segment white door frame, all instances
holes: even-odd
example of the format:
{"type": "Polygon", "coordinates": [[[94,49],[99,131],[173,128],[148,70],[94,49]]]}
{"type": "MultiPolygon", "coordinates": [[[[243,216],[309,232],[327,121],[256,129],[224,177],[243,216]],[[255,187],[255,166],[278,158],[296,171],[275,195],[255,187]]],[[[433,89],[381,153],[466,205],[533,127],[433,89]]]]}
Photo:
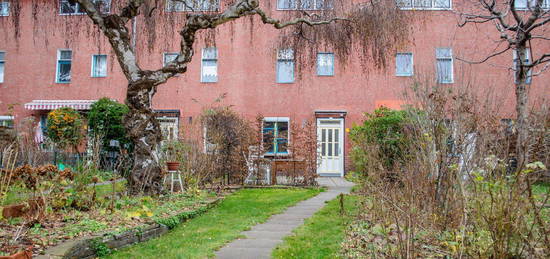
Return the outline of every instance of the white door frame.
{"type": "MultiPolygon", "coordinates": [[[[321,138],[320,133],[322,128],[339,128],[339,154],[341,161],[339,167],[339,173],[335,174],[329,173],[324,173],[320,172],[322,161],[319,162],[317,169],[317,174],[321,176],[335,176],[344,177],[344,168],[345,160],[344,162],[345,154],[344,131],[345,122],[344,118],[325,117],[321,117],[316,119],[316,125],[318,144],[321,138]],[[339,121],[339,125],[322,125],[320,120],[339,121]]],[[[319,155],[321,152],[321,147],[318,148],[319,155]]],[[[321,156],[318,158],[322,160],[321,156]]]]}

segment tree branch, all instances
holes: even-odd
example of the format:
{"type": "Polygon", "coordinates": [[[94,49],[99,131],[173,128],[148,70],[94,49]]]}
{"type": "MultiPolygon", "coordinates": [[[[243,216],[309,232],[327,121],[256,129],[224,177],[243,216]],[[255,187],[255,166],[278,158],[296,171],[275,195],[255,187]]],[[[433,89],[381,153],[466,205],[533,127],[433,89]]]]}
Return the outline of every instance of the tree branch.
{"type": "Polygon", "coordinates": [[[470,61],[463,59],[459,57],[456,57],[456,59],[470,64],[480,64],[485,62],[492,58],[497,56],[501,54],[502,54],[512,48],[510,46],[509,44],[504,50],[500,51],[497,52],[490,55],[479,61],[470,61]]]}

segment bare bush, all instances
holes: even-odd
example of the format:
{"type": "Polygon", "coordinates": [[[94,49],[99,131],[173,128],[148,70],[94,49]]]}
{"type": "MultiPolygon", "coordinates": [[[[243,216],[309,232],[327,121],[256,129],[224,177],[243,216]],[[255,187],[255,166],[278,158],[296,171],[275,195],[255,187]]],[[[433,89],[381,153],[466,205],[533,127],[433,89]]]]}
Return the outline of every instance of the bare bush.
{"type": "MultiPolygon", "coordinates": [[[[550,129],[548,122],[549,115],[547,110],[537,109],[529,119],[531,135],[527,157],[531,159],[525,166],[516,164],[517,157],[525,155],[515,153],[515,130],[508,120],[501,120],[495,100],[475,92],[470,85],[448,87],[418,81],[408,94],[412,106],[407,111],[407,117],[401,127],[406,139],[403,143],[406,156],[401,165],[390,169],[382,167],[371,169],[362,191],[367,198],[365,211],[350,230],[344,246],[344,256],[352,258],[421,258],[436,257],[469,258],[543,258],[550,253],[550,248],[548,240],[550,211],[545,207],[550,193],[535,192],[533,185],[547,169],[543,163],[548,161],[548,145],[550,129]],[[384,176],[390,173],[395,174],[396,181],[389,181],[384,176]]],[[[372,155],[368,159],[377,160],[380,156],[372,155]]]]}

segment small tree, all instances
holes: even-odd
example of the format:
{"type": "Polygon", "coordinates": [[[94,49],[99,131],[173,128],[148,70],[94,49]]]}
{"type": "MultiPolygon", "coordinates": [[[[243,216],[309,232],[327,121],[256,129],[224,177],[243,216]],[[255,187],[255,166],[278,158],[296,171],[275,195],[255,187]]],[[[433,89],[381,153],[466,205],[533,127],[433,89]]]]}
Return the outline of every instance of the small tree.
{"type": "Polygon", "coordinates": [[[47,134],[49,138],[55,145],[57,147],[61,149],[72,148],[76,153],[78,145],[82,142],[84,136],[83,129],[84,123],[82,118],[78,112],[71,108],[66,107],[54,110],[49,113],[47,119],[47,134]]]}

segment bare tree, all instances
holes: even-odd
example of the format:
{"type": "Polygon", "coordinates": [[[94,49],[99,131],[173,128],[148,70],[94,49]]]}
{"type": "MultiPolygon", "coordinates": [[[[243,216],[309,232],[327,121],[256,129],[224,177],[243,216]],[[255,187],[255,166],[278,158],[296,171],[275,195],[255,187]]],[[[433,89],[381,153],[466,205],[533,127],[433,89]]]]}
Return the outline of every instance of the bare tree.
{"type": "Polygon", "coordinates": [[[326,24],[343,19],[335,18],[327,20],[311,20],[303,18],[296,18],[286,22],[269,17],[264,11],[259,8],[259,0],[240,0],[233,3],[220,13],[189,13],[186,18],[185,25],[179,30],[180,40],[180,48],[178,57],[157,70],[144,70],[138,64],[128,25],[131,20],[140,14],[140,9],[147,0],[128,0],[125,6],[117,13],[103,13],[100,6],[103,1],[83,0],[71,0],[70,3],[78,3],[94,23],[108,39],[116,55],[117,59],[128,82],[126,99],[126,103],[131,110],[125,119],[125,127],[134,144],[134,166],[128,182],[131,192],[159,193],[162,189],[161,168],[159,164],[158,152],[161,135],[158,124],[153,112],[151,102],[158,86],[178,74],[185,73],[194,53],[193,45],[198,31],[214,28],[220,25],[245,16],[258,15],[264,24],[269,24],[279,29],[294,25],[305,24],[311,26],[326,24]]]}
{"type": "MultiPolygon", "coordinates": [[[[544,53],[535,58],[532,57],[531,45],[531,41],[540,40],[545,41],[550,39],[544,35],[546,26],[550,20],[550,13],[549,6],[545,6],[545,0],[508,0],[504,1],[490,0],[471,0],[473,6],[472,11],[462,12],[459,26],[462,27],[468,24],[477,24],[492,23],[499,34],[499,39],[497,43],[503,45],[502,49],[495,52],[478,61],[468,63],[483,63],[494,57],[498,56],[511,50],[515,52],[515,59],[512,67],[515,74],[515,87],[517,120],[516,125],[517,133],[516,154],[518,162],[518,168],[521,168],[527,160],[528,121],[528,92],[532,74],[536,75],[537,73],[533,73],[535,67],[550,61],[550,53],[544,53]]],[[[548,64],[541,68],[539,72],[546,70],[548,64]]]]}

